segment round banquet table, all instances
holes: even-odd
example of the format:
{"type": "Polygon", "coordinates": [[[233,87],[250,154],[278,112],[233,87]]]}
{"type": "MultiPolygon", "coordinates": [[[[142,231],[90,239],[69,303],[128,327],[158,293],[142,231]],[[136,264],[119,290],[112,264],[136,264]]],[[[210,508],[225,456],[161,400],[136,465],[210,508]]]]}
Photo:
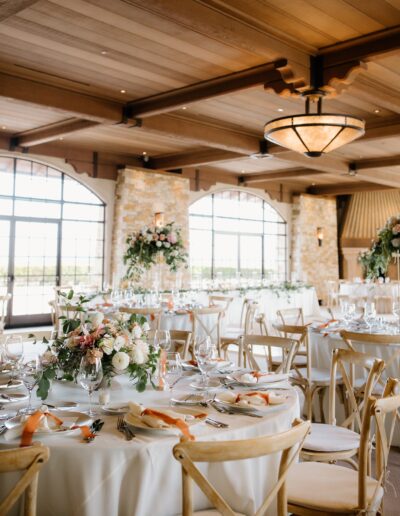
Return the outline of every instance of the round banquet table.
{"type": "MultiPolygon", "coordinates": [[[[178,435],[162,435],[158,432],[135,431],[137,438],[128,442],[116,428],[117,417],[100,414],[105,423],[103,429],[91,444],[82,442],[79,430],[73,435],[47,437],[41,441],[50,448],[50,460],[41,470],[38,491],[38,516],[173,516],[181,513],[181,465],[173,458],[172,449],[179,439],[178,435]]],[[[229,500],[234,510],[247,514],[253,514],[274,484],[278,474],[279,458],[276,454],[258,459],[212,464],[201,464],[201,469],[220,492],[229,500]]],[[[283,405],[266,407],[266,416],[261,419],[240,415],[227,415],[216,412],[213,408],[199,408],[218,420],[229,424],[229,429],[217,429],[202,422],[190,428],[197,440],[230,440],[245,439],[284,431],[289,429],[294,418],[299,417],[299,403],[296,391],[290,389],[288,401],[283,405]]],[[[169,402],[169,393],[150,390],[138,394],[123,375],[113,379],[111,390],[111,402],[137,401],[151,407],[167,407],[169,402]]],[[[66,400],[79,402],[81,410],[87,406],[87,392],[73,383],[53,382],[48,401],[66,400]]],[[[195,487],[194,510],[209,508],[210,504],[201,492],[195,487]]],[[[174,394],[192,392],[188,384],[194,379],[189,377],[181,380],[174,390],[174,394]]],[[[7,489],[7,482],[0,483],[0,499],[7,489]]],[[[0,442],[2,447],[12,445],[1,437],[0,442]]],[[[267,514],[273,516],[276,512],[274,505],[267,514]]]]}

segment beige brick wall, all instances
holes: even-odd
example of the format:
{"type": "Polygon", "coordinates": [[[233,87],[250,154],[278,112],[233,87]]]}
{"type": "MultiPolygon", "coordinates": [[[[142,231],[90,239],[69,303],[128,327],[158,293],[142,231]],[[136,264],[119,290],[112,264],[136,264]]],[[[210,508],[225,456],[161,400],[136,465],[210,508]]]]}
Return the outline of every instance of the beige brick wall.
{"type": "Polygon", "coordinates": [[[326,299],[326,280],[337,280],[339,276],[338,261],[337,228],[336,200],[308,195],[300,195],[293,198],[292,223],[292,276],[312,284],[316,287],[318,299],[326,299]],[[324,237],[322,247],[318,247],[317,232],[318,227],[323,228],[324,237]]]}
{"type": "MultiPolygon", "coordinates": [[[[160,211],[164,212],[165,223],[174,222],[182,228],[182,233],[186,247],[188,248],[188,219],[189,197],[189,180],[172,174],[158,173],[141,169],[124,168],[119,171],[117,180],[112,245],[112,275],[113,283],[116,284],[124,277],[125,271],[122,258],[126,248],[125,240],[128,234],[141,228],[146,225],[152,225],[154,220],[154,213],[160,211]]],[[[162,280],[162,288],[173,288],[176,283],[176,274],[171,274],[166,267],[162,266],[161,274],[162,280]]],[[[141,281],[141,285],[150,288],[158,271],[152,273],[145,274],[141,281]]],[[[178,273],[184,287],[190,279],[189,269],[182,269],[182,274],[178,273]]]]}

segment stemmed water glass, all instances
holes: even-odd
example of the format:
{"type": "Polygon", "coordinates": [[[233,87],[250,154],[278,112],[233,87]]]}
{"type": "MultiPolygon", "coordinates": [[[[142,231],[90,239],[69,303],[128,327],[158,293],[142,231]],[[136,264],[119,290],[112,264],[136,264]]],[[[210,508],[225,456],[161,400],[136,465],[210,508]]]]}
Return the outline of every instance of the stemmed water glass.
{"type": "Polygon", "coordinates": [[[343,305],[344,313],[344,319],[347,325],[353,320],[355,313],[356,307],[354,303],[346,303],[343,305]]]}
{"type": "Polygon", "coordinates": [[[89,410],[88,412],[89,416],[93,417],[97,414],[92,408],[92,396],[93,392],[100,384],[103,378],[103,371],[101,359],[97,357],[92,357],[84,356],[81,360],[78,374],[77,379],[81,386],[88,392],[89,398],[89,410]]]}
{"type": "Polygon", "coordinates": [[[18,335],[9,335],[6,339],[4,348],[6,361],[10,364],[11,374],[11,380],[13,380],[17,377],[18,373],[23,357],[23,344],[22,337],[18,335]]]}
{"type": "Polygon", "coordinates": [[[174,352],[170,352],[166,354],[164,372],[163,370],[164,379],[169,389],[171,400],[173,389],[182,376],[183,372],[182,364],[180,354],[174,352]]]}
{"type": "Polygon", "coordinates": [[[371,302],[372,303],[366,303],[364,311],[364,319],[367,325],[370,332],[371,332],[372,327],[374,320],[375,322],[376,314],[375,303],[371,302]]]}
{"type": "Polygon", "coordinates": [[[171,345],[171,341],[170,332],[167,330],[155,330],[154,335],[154,348],[157,350],[162,349],[160,350],[167,351],[170,349],[171,345]]]}
{"type": "Polygon", "coordinates": [[[27,414],[31,414],[36,410],[32,408],[31,400],[32,394],[33,389],[39,382],[43,374],[43,370],[41,361],[39,356],[35,355],[24,355],[23,358],[23,362],[20,371],[20,377],[28,391],[29,397],[28,403],[28,407],[19,411],[22,413],[27,414]]]}
{"type": "Polygon", "coordinates": [[[210,369],[211,362],[214,357],[215,353],[215,346],[212,342],[210,336],[204,337],[196,337],[194,344],[194,354],[197,361],[198,367],[200,371],[202,376],[201,384],[205,389],[208,385],[208,379],[207,374],[210,369]]]}

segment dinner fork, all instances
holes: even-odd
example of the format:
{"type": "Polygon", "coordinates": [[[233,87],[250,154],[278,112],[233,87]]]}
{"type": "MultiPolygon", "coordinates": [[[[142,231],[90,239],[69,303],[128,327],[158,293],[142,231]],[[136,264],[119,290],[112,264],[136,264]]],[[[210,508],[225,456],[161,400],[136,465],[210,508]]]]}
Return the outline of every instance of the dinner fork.
{"type": "Polygon", "coordinates": [[[117,423],[117,429],[122,433],[124,433],[126,440],[130,441],[131,440],[135,437],[137,437],[135,435],[129,428],[123,417],[124,416],[118,416],[117,423]]]}

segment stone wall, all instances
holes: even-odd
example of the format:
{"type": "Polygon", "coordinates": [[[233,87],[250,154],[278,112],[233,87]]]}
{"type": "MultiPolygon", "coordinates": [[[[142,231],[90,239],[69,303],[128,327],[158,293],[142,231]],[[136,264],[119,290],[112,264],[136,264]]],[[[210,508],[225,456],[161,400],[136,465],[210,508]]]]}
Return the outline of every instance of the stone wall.
{"type": "Polygon", "coordinates": [[[337,200],[307,195],[294,196],[293,202],[292,219],[292,278],[302,280],[314,285],[319,299],[326,299],[326,280],[337,280],[339,272],[338,265],[337,224],[336,201],[337,200]],[[321,247],[318,243],[317,232],[318,227],[322,228],[324,238],[321,247]]]}
{"type": "MultiPolygon", "coordinates": [[[[113,284],[117,285],[126,273],[122,258],[126,248],[125,239],[129,233],[153,224],[155,212],[164,212],[165,224],[174,221],[181,227],[185,244],[188,249],[188,219],[189,197],[189,180],[166,173],[158,173],[141,169],[126,168],[119,170],[116,189],[112,246],[112,272],[113,284]]],[[[162,265],[161,275],[162,279],[162,288],[172,288],[176,286],[176,274],[172,274],[162,265]]],[[[141,285],[150,288],[158,275],[158,271],[156,270],[142,278],[141,285]]],[[[190,277],[189,269],[182,269],[182,273],[178,273],[178,279],[183,286],[187,285],[190,277]]]]}

